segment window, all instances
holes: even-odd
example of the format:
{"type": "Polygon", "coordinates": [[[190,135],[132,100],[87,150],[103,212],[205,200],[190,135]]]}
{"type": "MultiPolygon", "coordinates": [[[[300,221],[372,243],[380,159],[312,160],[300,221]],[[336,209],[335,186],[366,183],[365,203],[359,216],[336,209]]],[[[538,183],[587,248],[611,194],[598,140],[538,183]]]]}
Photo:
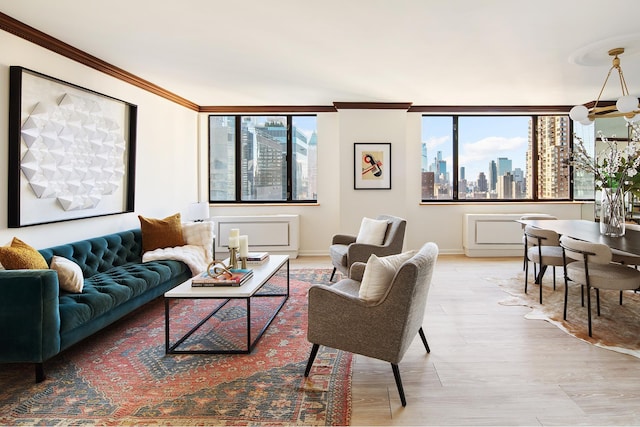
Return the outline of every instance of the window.
{"type": "Polygon", "coordinates": [[[565,200],[570,199],[571,180],[567,163],[570,152],[570,118],[566,115],[513,116],[465,115],[425,115],[422,119],[422,200],[565,200]]]}
{"type": "Polygon", "coordinates": [[[314,202],[317,198],[317,128],[315,115],[225,116],[211,115],[209,119],[209,190],[211,202],[314,202]]]}

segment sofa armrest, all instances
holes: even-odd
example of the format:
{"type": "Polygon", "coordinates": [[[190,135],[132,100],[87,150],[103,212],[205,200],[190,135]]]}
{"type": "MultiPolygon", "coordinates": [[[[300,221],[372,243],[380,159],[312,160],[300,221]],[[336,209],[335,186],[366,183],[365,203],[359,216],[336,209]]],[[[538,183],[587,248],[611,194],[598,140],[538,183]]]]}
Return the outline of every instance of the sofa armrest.
{"type": "Polygon", "coordinates": [[[0,362],[31,362],[40,363],[60,352],[60,333],[59,294],[58,274],[53,270],[0,270],[0,344],[0,362]]]}

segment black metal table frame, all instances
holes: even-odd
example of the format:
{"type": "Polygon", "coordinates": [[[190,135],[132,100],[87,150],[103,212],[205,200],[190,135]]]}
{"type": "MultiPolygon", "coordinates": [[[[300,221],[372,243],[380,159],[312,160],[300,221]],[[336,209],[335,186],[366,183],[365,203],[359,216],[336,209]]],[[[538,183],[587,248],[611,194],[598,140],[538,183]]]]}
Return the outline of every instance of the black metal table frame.
{"type": "Polygon", "coordinates": [[[289,259],[286,260],[286,293],[267,293],[259,294],[260,290],[268,283],[271,278],[281,270],[284,265],[273,272],[256,291],[254,294],[248,297],[195,297],[187,299],[223,299],[224,301],[220,304],[194,327],[173,344],[170,344],[170,307],[169,300],[176,299],[176,300],[188,298],[164,298],[165,304],[165,354],[248,354],[252,352],[256,345],[282,308],[288,299],[290,294],[290,276],[289,259]],[[178,347],[202,326],[231,300],[240,300],[244,298],[246,305],[246,336],[247,340],[246,345],[246,349],[226,349],[179,350],[178,347]],[[259,332],[253,341],[251,339],[251,298],[264,298],[266,297],[283,297],[282,302],[278,306],[273,314],[259,332]]]}

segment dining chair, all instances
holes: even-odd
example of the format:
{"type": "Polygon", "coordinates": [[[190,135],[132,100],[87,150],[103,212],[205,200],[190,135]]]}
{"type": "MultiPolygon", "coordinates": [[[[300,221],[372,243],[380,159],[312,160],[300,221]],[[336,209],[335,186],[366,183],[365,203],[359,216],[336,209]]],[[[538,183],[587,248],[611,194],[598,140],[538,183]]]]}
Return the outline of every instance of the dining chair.
{"type": "Polygon", "coordinates": [[[571,281],[586,286],[587,295],[588,335],[592,337],[591,294],[591,288],[596,288],[597,310],[597,315],[600,315],[599,289],[623,291],[628,290],[637,290],[640,286],[640,271],[624,265],[612,263],[612,251],[606,244],[593,243],[575,239],[568,236],[562,236],[560,243],[563,250],[563,257],[565,261],[564,274],[565,287],[564,310],[564,320],[567,316],[568,282],[571,281]],[[571,260],[578,262],[567,262],[571,260]]]}
{"type": "MultiPolygon", "coordinates": [[[[549,214],[544,214],[539,213],[535,214],[525,214],[520,217],[520,220],[557,220],[557,217],[549,214]]],[[[525,247],[523,258],[523,272],[525,269],[527,260],[526,247],[525,247]]],[[[525,224],[522,224],[523,234],[523,247],[525,244],[526,237],[524,234],[525,224]]]]}
{"type": "Polygon", "coordinates": [[[524,289],[526,294],[528,285],[528,269],[529,261],[540,265],[538,274],[534,271],[535,283],[538,283],[540,287],[540,294],[539,299],[541,305],[543,301],[542,279],[548,266],[553,266],[553,288],[556,289],[556,266],[564,266],[563,253],[559,243],[559,235],[554,231],[535,227],[527,225],[524,232],[525,240],[525,285],[524,289]]]}
{"type": "MultiPolygon", "coordinates": [[[[630,266],[633,266],[637,269],[640,264],[640,256],[612,248],[612,262],[630,266]]],[[[640,225],[627,223],[625,226],[626,229],[631,230],[640,231],[640,225]]],[[[622,299],[622,293],[621,296],[622,299]]]]}

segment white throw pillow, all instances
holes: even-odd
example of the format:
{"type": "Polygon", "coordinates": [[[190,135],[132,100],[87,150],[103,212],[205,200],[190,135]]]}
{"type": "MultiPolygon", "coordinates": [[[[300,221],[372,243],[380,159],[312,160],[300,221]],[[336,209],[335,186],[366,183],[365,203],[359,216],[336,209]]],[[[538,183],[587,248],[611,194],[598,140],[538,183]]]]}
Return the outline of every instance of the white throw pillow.
{"type": "Polygon", "coordinates": [[[356,243],[370,244],[375,245],[381,245],[384,241],[385,236],[388,224],[388,220],[378,220],[364,217],[362,220],[359,232],[356,239],[356,243]]]}
{"type": "Polygon", "coordinates": [[[378,257],[374,254],[371,255],[366,265],[359,291],[359,297],[364,300],[369,301],[379,301],[384,295],[390,285],[393,278],[396,272],[401,265],[415,255],[416,251],[414,250],[399,254],[383,257],[378,257]]]}
{"type": "Polygon", "coordinates": [[[60,288],[66,291],[74,293],[81,293],[84,285],[84,278],[80,266],[74,262],[66,258],[59,256],[53,256],[51,262],[51,269],[58,271],[58,276],[60,288]]]}

